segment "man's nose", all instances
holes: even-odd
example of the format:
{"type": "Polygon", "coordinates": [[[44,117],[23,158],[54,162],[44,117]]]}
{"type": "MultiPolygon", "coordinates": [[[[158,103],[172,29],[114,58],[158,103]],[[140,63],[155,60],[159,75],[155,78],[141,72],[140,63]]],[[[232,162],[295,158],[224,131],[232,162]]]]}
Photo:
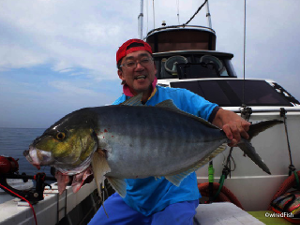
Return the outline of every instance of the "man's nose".
{"type": "Polygon", "coordinates": [[[145,68],[140,62],[136,62],[136,66],[135,70],[143,70],[145,68]]]}

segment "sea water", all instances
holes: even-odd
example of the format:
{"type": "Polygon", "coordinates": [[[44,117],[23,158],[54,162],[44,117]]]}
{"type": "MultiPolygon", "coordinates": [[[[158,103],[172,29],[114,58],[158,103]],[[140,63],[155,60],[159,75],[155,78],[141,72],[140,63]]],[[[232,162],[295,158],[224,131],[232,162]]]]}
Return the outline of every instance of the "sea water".
{"type": "Polygon", "coordinates": [[[41,136],[46,129],[42,128],[0,128],[0,155],[8,156],[12,157],[18,161],[19,165],[19,174],[26,173],[26,175],[34,175],[40,172],[45,172],[47,176],[50,175],[50,167],[43,167],[39,170],[28,162],[23,154],[24,150],[28,150],[30,145],[36,137],[41,136]]]}

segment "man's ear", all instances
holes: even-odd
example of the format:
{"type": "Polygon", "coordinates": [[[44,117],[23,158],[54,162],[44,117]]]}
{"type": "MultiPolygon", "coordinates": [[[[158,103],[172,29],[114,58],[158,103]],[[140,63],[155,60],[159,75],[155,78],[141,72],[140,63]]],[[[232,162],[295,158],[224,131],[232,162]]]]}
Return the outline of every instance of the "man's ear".
{"type": "Polygon", "coordinates": [[[122,84],[125,84],[126,83],[123,75],[123,71],[120,69],[119,68],[117,72],[119,77],[122,81],[122,84]]]}
{"type": "Polygon", "coordinates": [[[123,79],[123,74],[122,69],[121,71],[119,68],[117,72],[120,79],[123,79]]]}

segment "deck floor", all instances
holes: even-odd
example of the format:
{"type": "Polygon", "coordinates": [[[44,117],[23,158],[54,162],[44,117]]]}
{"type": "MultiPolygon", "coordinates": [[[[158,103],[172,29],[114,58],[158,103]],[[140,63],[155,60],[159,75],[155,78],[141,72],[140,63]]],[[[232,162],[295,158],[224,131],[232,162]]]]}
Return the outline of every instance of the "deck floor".
{"type": "Polygon", "coordinates": [[[292,224],[283,218],[273,218],[265,216],[267,212],[268,213],[275,213],[271,211],[257,211],[247,212],[238,207],[232,203],[226,202],[221,203],[203,204],[198,205],[197,211],[196,220],[194,224],[209,225],[229,225],[227,224],[236,225],[261,225],[265,224],[270,225],[285,225],[292,224]]]}

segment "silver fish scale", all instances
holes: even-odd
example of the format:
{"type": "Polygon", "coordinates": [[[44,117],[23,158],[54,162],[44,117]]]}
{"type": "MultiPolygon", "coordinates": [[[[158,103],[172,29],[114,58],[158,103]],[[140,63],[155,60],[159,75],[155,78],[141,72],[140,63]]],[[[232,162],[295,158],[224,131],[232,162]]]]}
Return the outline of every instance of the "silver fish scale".
{"type": "Polygon", "coordinates": [[[100,129],[98,132],[99,144],[103,150],[107,150],[107,160],[110,167],[114,174],[109,174],[112,176],[118,174],[118,177],[135,178],[139,178],[151,176],[163,176],[187,167],[197,162],[209,154],[223,143],[227,141],[225,134],[218,129],[206,126],[200,121],[185,115],[159,107],[122,106],[103,107],[99,112],[98,125],[100,129]]]}

